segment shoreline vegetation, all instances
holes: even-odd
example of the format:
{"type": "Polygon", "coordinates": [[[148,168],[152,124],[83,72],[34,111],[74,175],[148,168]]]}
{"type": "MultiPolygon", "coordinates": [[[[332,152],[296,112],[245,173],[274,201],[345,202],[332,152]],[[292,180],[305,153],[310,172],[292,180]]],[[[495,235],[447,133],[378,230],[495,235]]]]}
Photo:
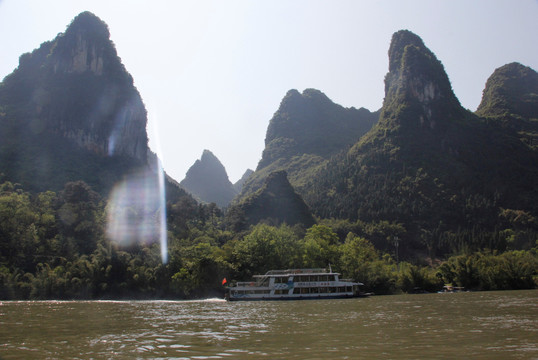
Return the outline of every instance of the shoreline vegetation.
{"type": "Polygon", "coordinates": [[[361,291],[382,294],[437,292],[447,283],[470,290],[496,290],[533,289],[538,287],[538,251],[535,233],[518,233],[516,229],[506,229],[493,233],[480,233],[481,242],[473,242],[473,237],[441,246],[431,241],[428,253],[416,257],[417,251],[406,248],[406,234],[402,225],[383,222],[366,224],[341,220],[320,220],[310,227],[262,224],[255,225],[242,232],[233,232],[228,229],[225,216],[214,204],[200,205],[185,200],[167,205],[169,262],[161,263],[160,248],[156,239],[148,238],[148,243],[121,245],[106,239],[106,202],[84,182],[67,183],[63,191],[32,194],[9,182],[3,182],[0,189],[0,300],[194,299],[223,296],[222,279],[243,280],[272,269],[280,269],[331,266],[345,277],[362,282],[361,291]],[[494,246],[477,246],[486,243],[494,246]]]}

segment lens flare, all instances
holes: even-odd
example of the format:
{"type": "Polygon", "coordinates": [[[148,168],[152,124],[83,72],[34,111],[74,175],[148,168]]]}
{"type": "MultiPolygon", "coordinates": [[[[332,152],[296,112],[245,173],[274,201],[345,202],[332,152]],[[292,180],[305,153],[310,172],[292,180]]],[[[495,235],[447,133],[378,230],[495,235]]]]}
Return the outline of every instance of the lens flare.
{"type": "Polygon", "coordinates": [[[159,196],[160,208],[159,215],[160,219],[159,234],[159,238],[161,249],[161,254],[162,262],[166,264],[168,262],[167,241],[167,233],[166,210],[166,196],[165,181],[164,170],[161,161],[159,157],[157,157],[157,162],[156,162],[158,178],[159,188],[159,196]]]}
{"type": "Polygon", "coordinates": [[[166,213],[164,197],[164,176],[159,162],[157,162],[160,172],[148,167],[132,173],[114,187],[111,193],[107,207],[107,237],[121,245],[127,246],[137,244],[150,244],[158,241],[161,245],[161,254],[163,262],[167,262],[166,219],[166,213]]]}
{"type": "Polygon", "coordinates": [[[137,244],[148,244],[159,242],[161,250],[161,258],[163,263],[168,263],[168,258],[165,177],[160,157],[154,156],[148,162],[147,166],[132,173],[114,187],[110,195],[107,207],[107,237],[121,245],[126,246],[137,244]]]}

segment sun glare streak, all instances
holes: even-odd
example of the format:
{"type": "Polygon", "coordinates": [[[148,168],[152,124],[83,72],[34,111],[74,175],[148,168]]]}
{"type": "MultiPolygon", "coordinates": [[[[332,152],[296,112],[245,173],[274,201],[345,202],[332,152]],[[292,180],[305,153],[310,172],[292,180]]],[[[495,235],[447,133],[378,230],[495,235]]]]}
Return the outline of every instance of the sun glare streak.
{"type": "Polygon", "coordinates": [[[161,249],[161,257],[164,264],[168,263],[168,254],[167,233],[166,210],[166,194],[164,170],[162,163],[162,153],[160,145],[160,141],[157,121],[155,116],[151,120],[153,137],[155,141],[155,150],[157,157],[155,164],[158,177],[160,208],[160,228],[159,226],[160,233],[159,238],[161,249]]]}
{"type": "Polygon", "coordinates": [[[164,172],[160,158],[157,158],[156,166],[158,167],[157,171],[158,177],[159,189],[160,211],[159,210],[160,220],[160,224],[159,228],[160,234],[159,239],[160,241],[162,262],[165,264],[168,262],[167,241],[167,233],[166,210],[166,196],[165,183],[164,172]]]}
{"type": "MultiPolygon", "coordinates": [[[[159,157],[149,156],[148,165],[130,174],[122,181],[116,184],[111,192],[107,208],[107,238],[123,246],[129,246],[137,244],[144,244],[148,245],[156,242],[160,244],[162,262],[167,264],[168,260],[165,179],[164,170],[159,157]]],[[[153,122],[154,137],[158,146],[158,139],[155,122],[153,122]]]]}

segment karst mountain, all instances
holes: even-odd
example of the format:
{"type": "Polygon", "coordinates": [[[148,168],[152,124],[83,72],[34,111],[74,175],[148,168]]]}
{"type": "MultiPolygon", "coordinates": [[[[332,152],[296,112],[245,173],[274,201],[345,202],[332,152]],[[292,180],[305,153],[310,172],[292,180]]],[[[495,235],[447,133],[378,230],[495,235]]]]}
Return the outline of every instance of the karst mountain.
{"type": "MultiPolygon", "coordinates": [[[[185,197],[190,203],[170,208],[170,218],[188,228],[188,221],[180,218],[184,208],[196,209],[196,205],[184,188],[202,203],[214,203],[227,211],[226,218],[231,227],[239,231],[257,223],[301,225],[306,228],[319,219],[341,220],[364,230],[367,224],[387,224],[401,230],[385,236],[374,245],[387,251],[398,238],[402,251],[411,254],[428,251],[430,255],[464,247],[506,249],[531,242],[538,229],[538,74],[524,64],[512,63],[498,67],[488,79],[478,108],[474,113],[461,106],[442,63],[417,35],[406,29],[394,33],[388,52],[389,63],[382,108],[376,111],[341,107],[318,89],[288,90],[268,125],[263,153],[255,171],[249,171],[235,184],[231,183],[221,162],[207,149],[192,166],[180,184],[167,177],[167,197],[185,197]],[[509,230],[520,235],[504,234],[509,230]]],[[[98,192],[107,195],[122,180],[134,174],[141,187],[148,185],[139,170],[149,171],[156,182],[159,160],[148,148],[147,115],[141,96],[117,53],[106,24],[92,13],[84,12],[77,16],[61,34],[31,52],[21,55],[18,67],[0,83],[0,180],[17,183],[30,192],[59,191],[68,182],[82,180],[98,192]]]]}
{"type": "MultiPolygon", "coordinates": [[[[156,172],[157,159],[148,149],[148,137],[146,131],[147,117],[146,110],[140,95],[117,53],[106,24],[91,12],[84,12],[74,18],[65,31],[31,52],[20,56],[19,66],[0,83],[0,170],[5,180],[20,183],[27,189],[32,191],[59,190],[69,181],[83,180],[97,190],[105,194],[126,175],[137,169],[149,169],[156,172]]],[[[183,191],[168,180],[169,194],[184,195],[183,191]]]]}
{"type": "Polygon", "coordinates": [[[192,165],[187,172],[185,177],[180,183],[181,186],[196,198],[205,203],[214,203],[223,208],[227,206],[237,194],[234,185],[230,181],[224,167],[217,157],[210,150],[204,150],[201,158],[192,165]]]}

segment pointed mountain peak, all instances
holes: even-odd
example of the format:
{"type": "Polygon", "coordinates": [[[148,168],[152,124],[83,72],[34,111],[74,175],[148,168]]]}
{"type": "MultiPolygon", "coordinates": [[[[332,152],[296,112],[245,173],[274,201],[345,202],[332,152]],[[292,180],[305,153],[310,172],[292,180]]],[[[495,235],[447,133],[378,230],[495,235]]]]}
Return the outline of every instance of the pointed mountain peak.
{"type": "Polygon", "coordinates": [[[309,88],[300,93],[296,89],[289,90],[271,120],[267,129],[265,141],[266,147],[257,168],[259,170],[280,159],[289,159],[295,156],[301,156],[305,154],[310,154],[327,158],[356,142],[358,138],[368,131],[377,120],[377,114],[373,115],[368,111],[359,111],[354,108],[345,108],[335,103],[325,94],[318,90],[309,88]]]}
{"type": "MultiPolygon", "coordinates": [[[[74,18],[64,33],[59,35],[57,39],[55,48],[53,49],[54,65],[54,72],[73,73],[82,73],[89,71],[99,76],[104,75],[117,77],[119,73],[126,73],[126,71],[117,55],[114,45],[110,39],[110,33],[107,24],[91,12],[83,12],[74,18]]],[[[130,76],[123,76],[127,83],[132,83],[130,76]]]]}
{"type": "Polygon", "coordinates": [[[211,172],[215,176],[219,177],[219,178],[228,180],[228,176],[226,170],[224,166],[218,158],[209,150],[205,149],[202,154],[200,160],[197,160],[193,166],[201,167],[211,172]]]}
{"type": "Polygon", "coordinates": [[[317,100],[322,101],[327,101],[332,102],[327,96],[326,94],[319,90],[311,88],[308,88],[303,91],[302,96],[305,98],[317,100]]]}
{"type": "Polygon", "coordinates": [[[216,156],[209,150],[205,149],[203,152],[200,160],[203,162],[216,162],[222,165],[216,156]]]}
{"type": "Polygon", "coordinates": [[[460,117],[462,108],[452,89],[450,82],[442,64],[437,58],[424,44],[421,38],[407,30],[397,31],[393,36],[389,51],[389,71],[385,78],[385,98],[381,118],[387,120],[396,120],[399,124],[416,126],[433,129],[437,128],[452,118],[460,117]]]}
{"type": "Polygon", "coordinates": [[[222,207],[226,207],[232,200],[236,193],[229,179],[225,168],[215,155],[210,150],[204,150],[200,159],[195,162],[188,170],[185,179],[181,181],[180,185],[190,193],[202,201],[209,203],[213,202],[222,207]]]}
{"type": "Polygon", "coordinates": [[[496,69],[488,79],[484,90],[481,102],[476,112],[479,116],[496,117],[510,115],[518,116],[529,119],[538,117],[538,73],[531,68],[516,62],[513,62],[496,69]]]}
{"type": "Polygon", "coordinates": [[[400,68],[402,56],[407,46],[413,46],[423,51],[429,51],[425,46],[422,40],[419,36],[408,30],[401,30],[393,34],[389,50],[389,71],[394,71],[400,68]]]}
{"type": "Polygon", "coordinates": [[[67,28],[64,35],[68,36],[72,34],[82,34],[89,37],[94,38],[100,38],[109,39],[110,35],[109,30],[107,24],[98,17],[89,11],[85,11],[78,15],[73,20],[67,28]]]}
{"type": "Polygon", "coordinates": [[[290,104],[300,101],[310,100],[317,101],[325,101],[332,102],[322,91],[315,89],[311,88],[307,88],[301,93],[295,89],[289,90],[286,95],[282,100],[281,107],[290,104]]]}
{"type": "Polygon", "coordinates": [[[386,96],[395,95],[406,95],[407,100],[415,99],[424,104],[426,104],[440,98],[450,99],[452,101],[457,100],[452,90],[450,82],[442,64],[433,53],[424,44],[421,38],[407,30],[402,30],[393,35],[389,51],[389,73],[386,79],[386,96]]]}
{"type": "Polygon", "coordinates": [[[190,173],[196,173],[201,171],[204,175],[213,176],[217,176],[220,178],[224,178],[228,179],[228,176],[226,172],[225,168],[218,158],[210,151],[206,149],[204,150],[200,159],[195,162],[187,172],[187,176],[188,178],[190,173]]]}
{"type": "Polygon", "coordinates": [[[284,99],[289,98],[296,97],[300,97],[301,95],[299,91],[295,89],[290,89],[286,94],[284,98],[284,99]]]}
{"type": "Polygon", "coordinates": [[[288,180],[286,171],[280,170],[282,171],[277,171],[270,173],[265,182],[265,186],[269,191],[273,191],[280,187],[284,187],[288,191],[291,187],[292,189],[291,185],[288,180]]]}

